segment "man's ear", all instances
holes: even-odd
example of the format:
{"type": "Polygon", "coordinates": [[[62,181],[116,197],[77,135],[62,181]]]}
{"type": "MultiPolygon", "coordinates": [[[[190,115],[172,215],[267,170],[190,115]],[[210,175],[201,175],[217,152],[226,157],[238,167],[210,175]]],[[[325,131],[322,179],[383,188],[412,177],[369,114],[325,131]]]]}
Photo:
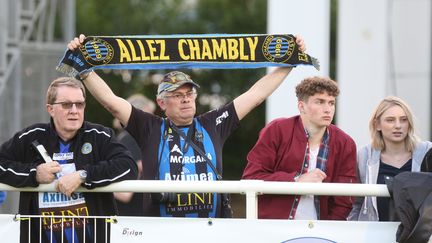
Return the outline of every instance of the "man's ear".
{"type": "Polygon", "coordinates": [[[166,109],[166,104],[164,99],[158,98],[156,99],[158,106],[162,109],[160,110],[165,111],[166,109]]]}
{"type": "Polygon", "coordinates": [[[46,104],[46,109],[47,111],[50,115],[52,117],[53,110],[53,106],[49,104],[46,104]]]}
{"type": "Polygon", "coordinates": [[[304,109],[304,102],[300,101],[298,101],[298,110],[301,111],[299,112],[303,114],[305,112],[304,109]]]}

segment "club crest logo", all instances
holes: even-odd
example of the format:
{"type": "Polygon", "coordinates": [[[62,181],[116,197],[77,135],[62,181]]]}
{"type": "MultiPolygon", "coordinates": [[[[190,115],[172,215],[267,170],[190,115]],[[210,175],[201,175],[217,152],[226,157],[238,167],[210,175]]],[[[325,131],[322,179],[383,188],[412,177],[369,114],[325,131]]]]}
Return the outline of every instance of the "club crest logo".
{"type": "Polygon", "coordinates": [[[85,60],[90,64],[94,66],[96,65],[107,64],[112,60],[114,54],[113,47],[107,42],[103,40],[99,39],[95,39],[87,41],[83,46],[80,47],[80,48],[85,60]]]}
{"type": "Polygon", "coordinates": [[[90,143],[86,142],[87,143],[84,143],[81,149],[82,154],[88,154],[92,152],[92,145],[90,143]]]}
{"type": "Polygon", "coordinates": [[[280,63],[286,62],[289,58],[290,59],[293,53],[295,45],[295,41],[293,37],[289,36],[274,36],[272,35],[265,38],[262,48],[262,49],[264,57],[269,61],[280,63]]]}

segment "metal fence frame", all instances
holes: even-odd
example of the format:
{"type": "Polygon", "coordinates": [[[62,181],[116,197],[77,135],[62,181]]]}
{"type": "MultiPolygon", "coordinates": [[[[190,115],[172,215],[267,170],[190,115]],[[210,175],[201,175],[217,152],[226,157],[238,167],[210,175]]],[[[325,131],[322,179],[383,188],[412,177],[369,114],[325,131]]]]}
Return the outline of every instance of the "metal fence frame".
{"type": "MultiPolygon", "coordinates": [[[[223,181],[170,181],[148,180],[129,180],[111,184],[108,186],[96,188],[89,190],[81,187],[76,191],[81,192],[192,192],[202,192],[231,193],[244,194],[246,197],[246,219],[257,219],[257,215],[258,195],[265,194],[311,195],[357,196],[370,196],[389,197],[390,195],[386,185],[369,184],[339,183],[307,183],[285,182],[273,182],[257,180],[223,181]]],[[[55,184],[52,183],[33,188],[29,187],[21,188],[12,187],[4,184],[0,184],[0,191],[17,191],[38,192],[42,191],[49,192],[55,191],[55,184]]]]}

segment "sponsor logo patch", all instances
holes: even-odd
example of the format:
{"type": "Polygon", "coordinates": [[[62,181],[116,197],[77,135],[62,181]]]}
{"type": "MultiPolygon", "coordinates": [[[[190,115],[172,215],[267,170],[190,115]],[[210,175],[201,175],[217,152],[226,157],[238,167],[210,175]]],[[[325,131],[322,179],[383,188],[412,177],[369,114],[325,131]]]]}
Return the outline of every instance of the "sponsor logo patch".
{"type": "Polygon", "coordinates": [[[183,155],[182,151],[180,149],[177,144],[174,144],[173,149],[172,147],[171,153],[176,152],[182,155],[183,155]]]}
{"type": "Polygon", "coordinates": [[[53,160],[58,161],[67,160],[71,160],[75,157],[74,156],[73,152],[69,152],[65,153],[54,153],[53,156],[53,160]]]}
{"type": "Polygon", "coordinates": [[[220,116],[216,118],[216,125],[217,125],[221,124],[223,120],[229,116],[229,115],[228,111],[224,111],[226,112],[223,112],[220,116]]]}
{"type": "Polygon", "coordinates": [[[87,143],[84,143],[81,149],[82,154],[88,154],[92,152],[92,145],[90,143],[86,142],[87,143]]]}

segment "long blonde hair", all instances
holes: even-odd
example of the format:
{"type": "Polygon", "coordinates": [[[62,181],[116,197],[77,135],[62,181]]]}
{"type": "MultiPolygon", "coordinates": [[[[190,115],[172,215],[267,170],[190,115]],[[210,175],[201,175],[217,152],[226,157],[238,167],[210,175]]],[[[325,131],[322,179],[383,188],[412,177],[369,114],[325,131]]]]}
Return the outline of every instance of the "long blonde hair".
{"type": "Polygon", "coordinates": [[[377,126],[380,121],[382,115],[385,111],[394,106],[398,106],[402,108],[406,115],[408,120],[409,125],[408,129],[408,133],[405,139],[405,145],[408,151],[412,152],[416,146],[416,145],[419,140],[415,132],[415,130],[413,114],[410,107],[401,98],[393,96],[388,96],[381,101],[373,113],[371,118],[369,122],[369,127],[371,138],[371,144],[372,148],[382,151],[386,149],[385,144],[381,131],[377,131],[377,126]]]}

